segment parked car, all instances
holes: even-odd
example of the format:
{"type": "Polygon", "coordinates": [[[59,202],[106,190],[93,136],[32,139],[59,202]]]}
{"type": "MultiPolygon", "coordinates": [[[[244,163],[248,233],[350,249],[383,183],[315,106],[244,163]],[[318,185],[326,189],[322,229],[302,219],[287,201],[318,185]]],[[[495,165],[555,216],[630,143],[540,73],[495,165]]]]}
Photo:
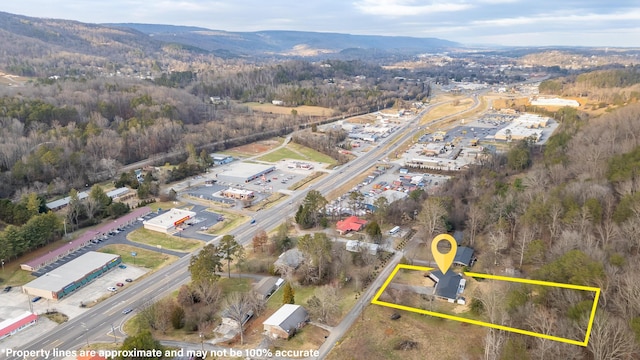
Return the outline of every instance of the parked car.
{"type": "Polygon", "coordinates": [[[107,290],[111,292],[115,292],[118,290],[114,287],[108,287],[107,290]]]}
{"type": "Polygon", "coordinates": [[[36,302],[42,299],[42,297],[38,296],[36,297],[34,297],[31,301],[35,303],[36,302]]]}
{"type": "Polygon", "coordinates": [[[3,291],[6,292],[7,292],[11,291],[12,287],[13,286],[6,286],[3,291]]]}
{"type": "Polygon", "coordinates": [[[130,283],[134,281],[130,278],[126,278],[128,279],[125,279],[125,283],[126,282],[130,283]]]}
{"type": "Polygon", "coordinates": [[[122,313],[126,315],[127,314],[131,313],[134,310],[130,308],[127,308],[122,311],[122,313]]]}
{"type": "Polygon", "coordinates": [[[124,283],[119,282],[115,284],[117,285],[115,286],[122,287],[124,286],[124,283]]]}
{"type": "Polygon", "coordinates": [[[123,264],[120,264],[118,267],[122,269],[126,269],[127,266],[123,264]]]}

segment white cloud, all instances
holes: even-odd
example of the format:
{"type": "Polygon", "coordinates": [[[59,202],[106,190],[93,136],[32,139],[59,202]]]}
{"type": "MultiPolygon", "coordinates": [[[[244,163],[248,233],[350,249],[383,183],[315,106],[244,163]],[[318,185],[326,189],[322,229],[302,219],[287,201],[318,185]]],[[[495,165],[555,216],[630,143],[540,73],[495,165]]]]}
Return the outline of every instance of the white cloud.
{"type": "Polygon", "coordinates": [[[474,6],[466,3],[445,1],[433,1],[424,5],[424,1],[404,0],[363,0],[355,3],[354,6],[362,12],[369,15],[374,15],[392,17],[425,15],[444,12],[455,12],[469,9],[474,6]]]}
{"type": "Polygon", "coordinates": [[[569,23],[577,23],[586,24],[598,22],[634,20],[640,20],[640,10],[632,10],[624,12],[603,14],[590,13],[588,14],[562,13],[542,14],[527,17],[523,16],[507,18],[500,18],[485,20],[472,21],[470,24],[480,26],[514,26],[532,24],[551,23],[555,23],[559,25],[565,26],[569,23]]]}

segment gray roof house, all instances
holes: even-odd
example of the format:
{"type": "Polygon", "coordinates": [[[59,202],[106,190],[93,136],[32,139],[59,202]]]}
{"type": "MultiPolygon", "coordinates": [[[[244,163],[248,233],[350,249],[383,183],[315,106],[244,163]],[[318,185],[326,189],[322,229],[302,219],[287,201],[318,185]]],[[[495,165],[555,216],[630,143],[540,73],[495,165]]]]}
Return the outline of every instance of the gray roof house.
{"type": "Polygon", "coordinates": [[[274,262],[274,266],[277,271],[281,276],[285,277],[289,275],[300,266],[300,265],[304,260],[304,256],[302,252],[296,248],[294,248],[286,251],[280,255],[278,259],[274,262]]]}
{"type": "Polygon", "coordinates": [[[254,285],[254,289],[257,298],[261,300],[265,300],[269,298],[284,282],[284,280],[280,278],[276,277],[266,277],[261,279],[258,283],[254,285]]]}
{"type": "Polygon", "coordinates": [[[264,330],[269,337],[274,338],[280,338],[287,339],[294,335],[297,329],[302,328],[309,320],[308,312],[301,305],[285,304],[276,311],[276,312],[263,322],[264,330]]]}
{"type": "Polygon", "coordinates": [[[461,275],[450,270],[444,274],[439,270],[430,272],[429,277],[436,283],[435,288],[435,295],[441,298],[452,302],[455,301],[462,292],[467,281],[461,277],[461,275]]]}
{"type": "Polygon", "coordinates": [[[462,266],[470,266],[473,258],[474,250],[474,249],[468,247],[460,246],[458,246],[456,254],[453,263],[462,266]]]}

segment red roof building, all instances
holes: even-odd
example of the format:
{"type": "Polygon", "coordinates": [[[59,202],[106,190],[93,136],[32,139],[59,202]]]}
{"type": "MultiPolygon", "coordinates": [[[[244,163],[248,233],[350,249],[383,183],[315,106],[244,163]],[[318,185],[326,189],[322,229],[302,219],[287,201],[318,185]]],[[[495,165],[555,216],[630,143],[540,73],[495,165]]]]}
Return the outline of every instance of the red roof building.
{"type": "Polygon", "coordinates": [[[361,219],[356,216],[351,216],[343,220],[337,222],[336,228],[341,235],[343,235],[351,231],[358,231],[362,230],[367,223],[367,220],[361,219]]]}
{"type": "Polygon", "coordinates": [[[15,318],[10,319],[0,322],[0,340],[12,335],[23,329],[36,323],[38,318],[37,315],[30,312],[26,312],[21,315],[15,318]]]}

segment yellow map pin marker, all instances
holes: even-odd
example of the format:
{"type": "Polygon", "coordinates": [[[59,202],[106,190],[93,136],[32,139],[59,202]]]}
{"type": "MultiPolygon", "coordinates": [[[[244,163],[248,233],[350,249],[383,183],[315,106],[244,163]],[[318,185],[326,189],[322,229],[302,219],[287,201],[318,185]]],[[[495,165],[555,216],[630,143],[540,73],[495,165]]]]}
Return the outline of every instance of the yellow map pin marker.
{"type": "Polygon", "coordinates": [[[457,243],[451,235],[447,234],[440,234],[433,239],[431,249],[432,247],[432,254],[440,271],[444,274],[448,271],[454,260],[457,250],[457,243]],[[440,241],[447,241],[451,244],[451,249],[448,253],[444,254],[440,253],[437,246],[440,241]]]}

